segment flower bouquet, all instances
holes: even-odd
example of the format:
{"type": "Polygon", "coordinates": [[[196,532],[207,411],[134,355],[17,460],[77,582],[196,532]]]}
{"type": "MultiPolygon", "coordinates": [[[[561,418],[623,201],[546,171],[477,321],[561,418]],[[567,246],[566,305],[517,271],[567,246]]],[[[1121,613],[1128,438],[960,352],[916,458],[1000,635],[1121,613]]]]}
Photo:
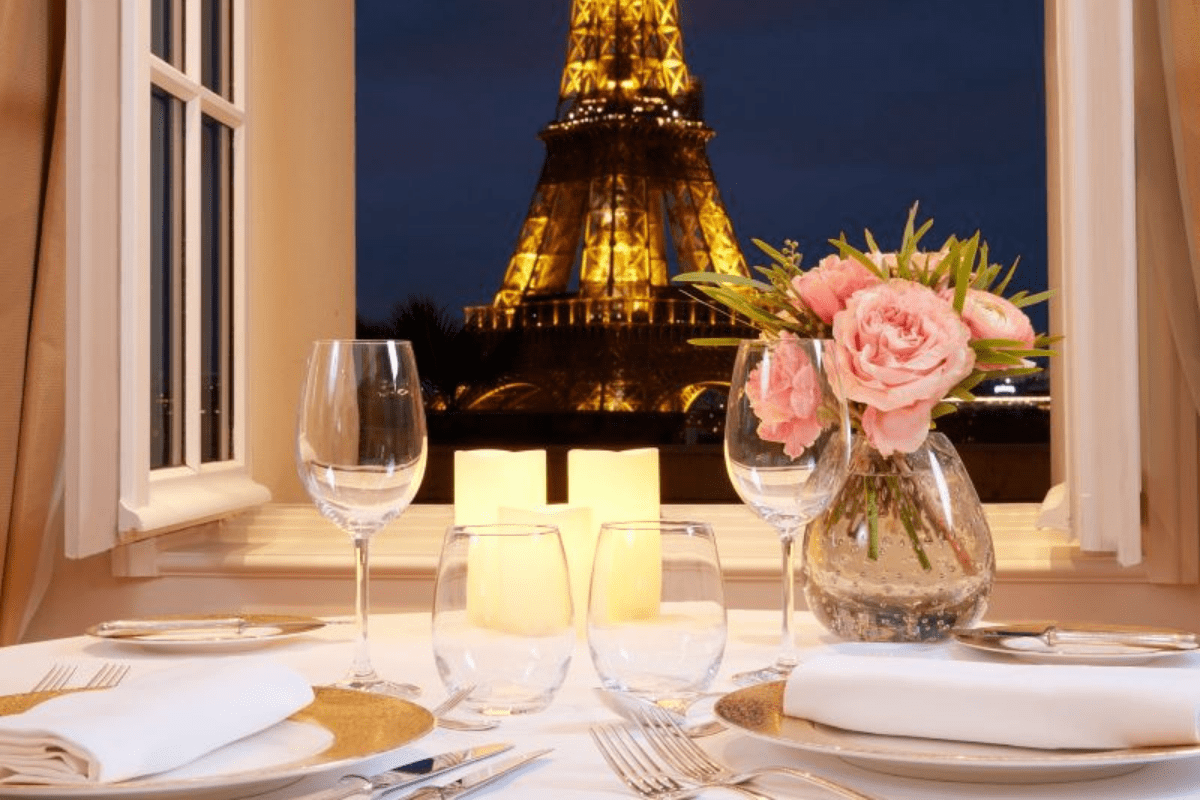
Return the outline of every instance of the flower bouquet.
{"type": "MultiPolygon", "coordinates": [[[[933,430],[939,417],[955,410],[982,381],[1029,375],[1042,369],[1033,359],[1052,356],[1055,339],[1035,332],[1024,308],[1047,299],[1051,293],[1006,292],[1018,266],[993,264],[979,232],[966,240],[951,236],[936,250],[919,249],[932,220],[916,226],[917,206],[910,211],[898,251],[882,252],[868,230],[863,250],[849,244],[844,234],[831,242],[835,250],[806,271],[794,241],[778,250],[755,239],[774,263],[758,269],[763,279],[695,272],[676,276],[748,320],[768,339],[808,338],[828,340],[823,368],[847,407],[856,434],[845,485],[804,537],[805,589],[810,609],[835,632],[856,639],[933,639],[983,614],[995,570],[990,536],[977,495],[951,443],[933,430]]],[[[760,419],[760,437],[803,430],[808,406],[799,388],[799,401],[790,404],[775,393],[769,405],[750,395],[751,406],[760,419]]],[[[736,339],[698,339],[696,344],[735,344],[736,339]]]]}

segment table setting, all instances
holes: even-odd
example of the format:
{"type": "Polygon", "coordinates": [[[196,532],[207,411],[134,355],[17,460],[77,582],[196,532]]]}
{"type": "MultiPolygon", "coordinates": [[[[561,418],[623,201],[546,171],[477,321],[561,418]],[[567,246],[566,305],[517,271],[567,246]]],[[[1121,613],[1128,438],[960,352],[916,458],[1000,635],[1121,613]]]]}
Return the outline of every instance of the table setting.
{"type": "MultiPolygon", "coordinates": [[[[415,358],[408,342],[329,340],[313,344],[298,405],[295,448],[297,474],[319,512],[349,536],[355,569],[353,615],[317,618],[288,609],[251,608],[95,621],[77,636],[0,648],[0,798],[261,798],[265,800],[636,797],[671,800],[702,796],[868,800],[919,798],[1200,798],[1200,650],[1193,632],[1061,621],[985,619],[996,564],[981,504],[951,444],[929,429],[946,394],[961,398],[984,374],[1011,375],[1053,343],[1016,323],[983,326],[971,303],[1020,315],[977,237],[922,254],[913,208],[899,253],[861,252],[839,239],[838,254],[805,273],[795,252],[767,250],[778,264],[750,287],[761,294],[763,339],[739,341],[724,431],[727,472],[740,498],[777,532],[781,546],[780,610],[728,608],[717,531],[704,519],[662,519],[655,449],[568,452],[568,503],[546,503],[545,451],[457,451],[454,520],[442,539],[430,608],[402,613],[370,608],[369,549],[374,535],[396,531],[424,475],[428,447],[415,358]],[[879,353],[900,340],[918,368],[879,353]],[[797,560],[807,611],[797,611],[797,560]]],[[[709,296],[747,311],[747,298],[710,277],[709,296]]]]}

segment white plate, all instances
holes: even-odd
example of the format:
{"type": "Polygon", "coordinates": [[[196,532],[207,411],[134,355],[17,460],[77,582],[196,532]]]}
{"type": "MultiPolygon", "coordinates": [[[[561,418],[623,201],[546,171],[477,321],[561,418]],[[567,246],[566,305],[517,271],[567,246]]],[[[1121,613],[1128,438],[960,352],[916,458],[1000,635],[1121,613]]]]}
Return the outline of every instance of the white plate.
{"type": "MultiPolygon", "coordinates": [[[[397,751],[433,730],[435,720],[426,709],[403,700],[375,694],[330,687],[315,687],[315,702],[273,727],[231,744],[179,768],[152,776],[113,784],[74,786],[28,786],[0,785],[0,797],[45,800],[53,798],[105,798],[110,799],[187,798],[191,800],[244,797],[291,784],[303,778],[324,772],[353,773],[358,765],[369,759],[397,751]]],[[[16,713],[57,693],[46,693],[0,696],[0,714],[16,713]]]]}
{"type": "Polygon", "coordinates": [[[103,623],[89,627],[85,632],[89,635],[113,643],[160,651],[232,651],[272,644],[306,634],[324,627],[328,623],[312,617],[275,614],[238,614],[232,615],[178,615],[150,617],[121,621],[122,626],[129,623],[144,623],[153,631],[134,636],[109,632],[103,623]],[[209,619],[227,619],[231,616],[235,616],[246,620],[249,624],[241,628],[215,626],[211,627],[195,627],[197,623],[209,619]],[[173,622],[187,623],[187,627],[171,628],[173,622]]]}
{"type": "Polygon", "coordinates": [[[853,732],[782,714],[783,681],[748,687],[725,695],[715,706],[716,715],[730,725],[760,739],[794,748],[836,756],[850,763],[878,772],[917,778],[985,783],[1038,783],[1096,779],[1131,772],[1153,762],[1200,756],[1200,745],[1106,750],[1049,750],[853,732]]]}
{"type": "MultiPolygon", "coordinates": [[[[1133,646],[1116,643],[1089,642],[1085,643],[1048,643],[1034,636],[1008,635],[1003,631],[1040,632],[1051,622],[1031,622],[1004,625],[984,626],[958,631],[953,636],[954,642],[976,650],[1036,663],[1123,665],[1136,665],[1158,659],[1184,656],[1194,651],[1162,646],[1133,646]]],[[[1184,633],[1180,631],[1122,626],[1088,626],[1098,631],[1141,633],[1184,633]]]]}

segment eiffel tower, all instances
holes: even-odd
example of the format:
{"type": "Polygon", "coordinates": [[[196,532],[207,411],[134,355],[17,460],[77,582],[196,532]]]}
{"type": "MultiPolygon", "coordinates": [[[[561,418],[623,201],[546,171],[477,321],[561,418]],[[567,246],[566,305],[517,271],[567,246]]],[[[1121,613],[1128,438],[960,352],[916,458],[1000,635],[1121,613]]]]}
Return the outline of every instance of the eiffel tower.
{"type": "Polygon", "coordinates": [[[494,351],[507,353],[512,365],[490,386],[473,387],[465,405],[475,409],[655,411],[684,411],[709,388],[727,384],[733,360],[729,350],[688,346],[687,339],[700,336],[754,335],[749,328],[672,286],[667,244],[670,240],[676,272],[706,270],[744,275],[749,274],[717,188],[705,146],[714,133],[702,120],[702,88],[685,63],[677,0],[574,0],[556,116],[539,134],[547,149],[544,166],[500,289],[491,305],[465,308],[467,327],[484,335],[494,351]]]}

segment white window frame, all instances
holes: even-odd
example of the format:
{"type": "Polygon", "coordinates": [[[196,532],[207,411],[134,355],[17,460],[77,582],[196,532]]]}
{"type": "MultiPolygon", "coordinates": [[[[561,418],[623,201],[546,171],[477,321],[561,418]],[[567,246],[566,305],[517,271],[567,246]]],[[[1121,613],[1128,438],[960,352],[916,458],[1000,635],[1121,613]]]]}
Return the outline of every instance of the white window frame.
{"type": "Polygon", "coordinates": [[[1059,293],[1051,305],[1052,327],[1065,336],[1061,357],[1053,361],[1054,472],[1065,482],[1058,524],[1068,528],[1085,552],[1112,552],[1123,567],[1139,564],[1142,556],[1137,287],[1136,197],[1135,193],[1133,0],[1046,0],[1047,94],[1049,281],[1059,293]]]}
{"type": "MultiPolygon", "coordinates": [[[[1040,580],[1147,580],[1144,568],[1128,568],[1141,558],[1136,281],[1137,277],[1133,163],[1132,0],[1046,0],[1049,281],[1060,292],[1051,305],[1052,329],[1066,335],[1061,357],[1052,360],[1055,411],[1053,459],[1065,502],[1041,516],[1043,524],[1070,533],[1089,555],[1079,559],[1064,553],[1060,539],[1032,537],[1035,520],[1022,506],[1012,505],[1011,543],[1026,576],[1041,574],[1040,580]]],[[[203,570],[273,574],[284,568],[291,576],[326,572],[344,560],[344,541],[307,506],[271,505],[221,528],[220,536],[176,537],[173,546],[161,540],[130,549],[128,575],[184,574],[203,561],[203,570]],[[233,564],[227,544],[233,540],[259,542],[251,559],[233,564]],[[330,554],[299,563],[300,552],[330,538],[330,554]],[[277,537],[278,519],[286,517],[296,537],[277,537]]],[[[396,570],[428,569],[429,553],[396,570]]],[[[395,524],[420,526],[412,512],[395,524]]],[[[1005,515],[1009,505],[988,509],[1005,515]]],[[[745,536],[759,538],[749,525],[745,536]]]]}
{"type": "Polygon", "coordinates": [[[200,19],[198,0],[186,3],[184,74],[151,54],[150,29],[151,6],[148,0],[68,0],[67,33],[68,380],[66,554],[81,558],[129,542],[210,520],[269,501],[269,491],[251,479],[245,392],[247,381],[246,163],[246,0],[233,0],[233,103],[202,87],[199,77],[200,19]],[[150,208],[150,89],[153,82],[185,101],[185,309],[186,431],[184,466],[150,470],[150,258],[148,237],[150,208]],[[233,128],[233,400],[232,461],[200,464],[199,291],[200,126],[203,113],[233,128]]]}

